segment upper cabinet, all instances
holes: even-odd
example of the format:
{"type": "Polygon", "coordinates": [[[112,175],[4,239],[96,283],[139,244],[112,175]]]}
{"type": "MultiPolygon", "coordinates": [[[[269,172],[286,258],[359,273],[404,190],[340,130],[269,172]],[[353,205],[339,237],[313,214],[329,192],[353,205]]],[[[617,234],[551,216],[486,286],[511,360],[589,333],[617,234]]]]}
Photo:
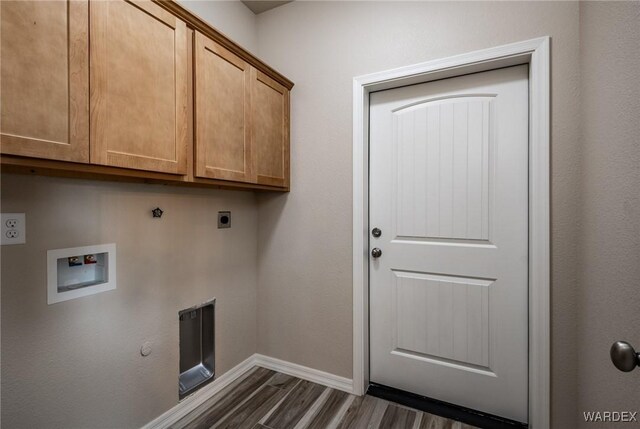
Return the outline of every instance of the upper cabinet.
{"type": "Polygon", "coordinates": [[[177,174],[187,174],[187,42],[186,24],[158,5],[148,1],[91,1],[90,14],[90,50],[91,66],[90,70],[91,140],[91,163],[177,174]]]}
{"type": "Polygon", "coordinates": [[[256,150],[256,171],[258,184],[268,185],[289,188],[289,90],[261,72],[254,69],[252,73],[252,129],[253,143],[256,150]]]}
{"type": "Polygon", "coordinates": [[[200,33],[196,32],[194,53],[195,67],[195,173],[197,177],[238,181],[282,188],[289,188],[289,90],[227,49],[200,33]]]}
{"type": "Polygon", "coordinates": [[[81,162],[89,162],[89,102],[88,3],[84,1],[0,1],[1,57],[0,90],[1,96],[0,141],[3,153],[41,158],[81,162]]]}
{"type": "Polygon", "coordinates": [[[1,151],[4,170],[93,177],[111,176],[186,184],[279,190],[289,190],[289,92],[293,83],[173,1],[125,0],[69,1],[1,1],[1,151]]]}
{"type": "Polygon", "coordinates": [[[251,67],[244,60],[200,33],[196,31],[194,55],[195,87],[194,95],[195,101],[194,117],[195,121],[195,176],[203,178],[219,179],[255,183],[254,164],[250,123],[251,67]]]}

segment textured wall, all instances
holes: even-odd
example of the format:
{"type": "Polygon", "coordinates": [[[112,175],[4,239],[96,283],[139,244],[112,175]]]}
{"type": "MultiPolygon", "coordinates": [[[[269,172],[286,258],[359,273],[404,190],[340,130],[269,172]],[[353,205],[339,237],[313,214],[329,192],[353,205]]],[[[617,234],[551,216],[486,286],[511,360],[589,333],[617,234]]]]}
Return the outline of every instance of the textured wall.
{"type": "Polygon", "coordinates": [[[178,311],[216,297],[216,369],[218,376],[256,352],[256,247],[257,228],[255,196],[251,193],[136,184],[122,184],[12,175],[2,175],[2,212],[26,212],[27,226],[27,245],[1,246],[2,265],[2,425],[8,428],[120,428],[141,426],[177,403],[179,363],[178,340],[178,311]],[[47,306],[46,283],[46,250],[112,242],[117,244],[117,290],[47,306]],[[218,210],[232,210],[232,229],[217,229],[218,210]],[[144,341],[151,341],[154,349],[149,357],[142,357],[138,351],[144,341]],[[152,219],[150,210],[157,206],[166,211],[161,219],[152,219]]]}
{"type": "Polygon", "coordinates": [[[256,21],[256,15],[239,0],[177,0],[178,3],[185,7],[252,53],[256,54],[258,50],[258,43],[256,21]]]}
{"type": "MultiPolygon", "coordinates": [[[[581,94],[582,99],[581,124],[583,166],[581,187],[583,225],[581,237],[582,261],[578,305],[579,309],[577,363],[579,370],[579,420],[583,420],[582,411],[640,411],[640,394],[639,371],[627,374],[616,370],[609,360],[609,348],[615,340],[626,340],[640,348],[640,202],[640,84],[640,2],[617,3],[581,2],[581,94]]],[[[620,423],[610,423],[608,427],[619,427],[620,423]]],[[[585,428],[594,424],[582,423],[585,428]]]]}
{"type": "Polygon", "coordinates": [[[258,16],[259,53],[263,59],[297,83],[292,92],[292,192],[287,195],[262,195],[259,200],[259,331],[258,350],[262,353],[348,377],[352,375],[352,207],[352,77],[359,75],[545,35],[552,36],[552,253],[552,361],[553,419],[557,428],[573,428],[576,416],[575,364],[576,282],[578,255],[579,212],[578,71],[578,7],[578,2],[293,2],[258,16]]]}

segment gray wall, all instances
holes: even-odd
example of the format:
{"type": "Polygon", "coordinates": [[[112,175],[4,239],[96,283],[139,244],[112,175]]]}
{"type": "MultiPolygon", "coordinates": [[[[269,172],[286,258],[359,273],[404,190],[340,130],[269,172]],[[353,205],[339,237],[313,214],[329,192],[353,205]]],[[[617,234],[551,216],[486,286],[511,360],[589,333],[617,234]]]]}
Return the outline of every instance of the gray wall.
{"type": "Polygon", "coordinates": [[[580,198],[578,94],[579,86],[579,4],[575,2],[371,2],[293,2],[258,16],[259,51],[262,58],[296,82],[292,95],[292,192],[288,195],[263,195],[259,199],[258,352],[347,377],[352,376],[352,189],[352,77],[359,75],[545,35],[552,36],[552,311],[552,383],[553,419],[556,428],[573,428],[576,416],[576,300],[580,198]]]}
{"type": "Polygon", "coordinates": [[[253,354],[256,348],[256,315],[257,214],[255,197],[252,193],[193,189],[154,185],[126,184],[12,175],[2,175],[2,212],[27,212],[27,245],[2,246],[2,425],[8,428],[56,428],[139,427],[173,406],[178,402],[178,311],[216,297],[216,371],[221,374],[253,354]],[[113,242],[117,244],[117,290],[47,306],[46,285],[46,250],[113,242]],[[217,229],[218,210],[232,210],[232,229],[217,229]],[[140,345],[146,341],[152,342],[153,351],[147,358],[140,355],[140,345]],[[153,219],[150,210],[158,205],[166,212],[161,219],[153,219]]]}
{"type": "MultiPolygon", "coordinates": [[[[640,404],[639,369],[629,375],[618,371],[610,364],[608,349],[615,340],[623,339],[640,348],[640,78],[640,2],[618,3],[585,2],[581,4],[581,81],[582,104],[581,116],[582,152],[582,215],[581,242],[582,262],[577,304],[579,309],[577,363],[578,367],[579,421],[583,420],[582,411],[626,410],[638,411],[640,404]]],[[[620,427],[619,423],[610,423],[608,427],[620,427]]],[[[593,424],[583,423],[583,427],[593,427],[593,424]]]]}
{"type": "MultiPolygon", "coordinates": [[[[1,188],[2,212],[27,212],[27,245],[1,247],[1,270],[2,426],[8,428],[116,428],[139,427],[178,403],[178,310],[216,297],[216,372],[220,375],[256,352],[257,220],[257,203],[254,193],[10,175],[3,174],[1,188]],[[46,287],[46,250],[112,242],[118,245],[118,290],[47,306],[46,287]],[[232,210],[232,229],[217,230],[218,210],[232,210]],[[149,340],[153,346],[152,354],[144,359],[139,353],[140,345],[149,340]],[[166,212],[161,219],[153,219],[149,211],[158,205],[166,212]]],[[[241,2],[187,2],[199,14],[251,50],[257,48],[255,17],[241,2]]]]}
{"type": "Polygon", "coordinates": [[[223,33],[252,53],[257,54],[258,50],[258,42],[256,22],[256,15],[238,0],[229,1],[221,0],[177,0],[177,2],[213,26],[219,31],[223,33]]]}

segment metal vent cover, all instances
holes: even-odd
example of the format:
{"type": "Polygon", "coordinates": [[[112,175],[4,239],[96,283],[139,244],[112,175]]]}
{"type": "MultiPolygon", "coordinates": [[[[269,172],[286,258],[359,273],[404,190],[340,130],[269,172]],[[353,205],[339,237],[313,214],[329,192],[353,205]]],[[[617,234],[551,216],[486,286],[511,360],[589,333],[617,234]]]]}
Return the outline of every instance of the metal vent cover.
{"type": "Polygon", "coordinates": [[[188,308],[179,312],[179,334],[180,364],[179,387],[179,398],[181,399],[201,388],[213,380],[215,375],[215,298],[198,306],[188,308]]]}

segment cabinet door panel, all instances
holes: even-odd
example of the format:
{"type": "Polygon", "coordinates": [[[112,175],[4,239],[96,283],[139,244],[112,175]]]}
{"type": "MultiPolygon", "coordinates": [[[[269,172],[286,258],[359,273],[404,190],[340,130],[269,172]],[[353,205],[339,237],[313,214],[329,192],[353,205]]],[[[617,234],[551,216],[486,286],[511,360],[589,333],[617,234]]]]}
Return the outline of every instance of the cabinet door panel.
{"type": "Polygon", "coordinates": [[[89,162],[89,151],[88,2],[82,1],[0,1],[1,57],[0,91],[2,95],[0,129],[2,153],[59,160],[82,162],[89,162]]]}
{"type": "Polygon", "coordinates": [[[257,156],[256,166],[257,178],[257,183],[261,184],[289,188],[289,91],[269,77],[259,71],[252,69],[252,115],[253,143],[257,156]]]}
{"type": "Polygon", "coordinates": [[[185,23],[150,1],[97,1],[91,3],[91,159],[92,163],[177,174],[186,174],[187,114],[187,36],[185,23]]]}
{"type": "Polygon", "coordinates": [[[252,151],[250,128],[250,66],[241,59],[221,46],[199,33],[196,33],[195,44],[195,128],[196,149],[195,156],[196,176],[200,177],[249,182],[254,182],[252,151]]]}

